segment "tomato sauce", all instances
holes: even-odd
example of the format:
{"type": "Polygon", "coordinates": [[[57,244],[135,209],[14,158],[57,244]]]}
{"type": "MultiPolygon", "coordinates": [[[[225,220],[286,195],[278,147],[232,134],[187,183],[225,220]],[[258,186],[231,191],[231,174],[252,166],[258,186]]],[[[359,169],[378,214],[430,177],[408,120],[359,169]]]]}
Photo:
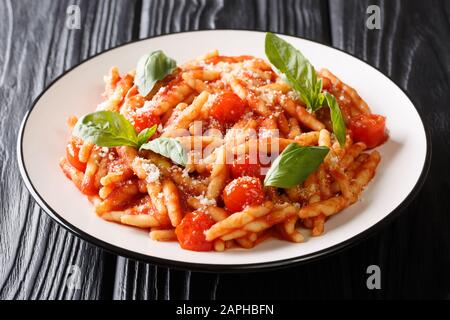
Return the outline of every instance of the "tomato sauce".
{"type": "Polygon", "coordinates": [[[70,164],[74,167],[80,171],[84,172],[86,168],[86,163],[81,162],[79,159],[79,155],[80,147],[82,143],[80,139],[73,137],[72,138],[69,142],[66,147],[66,157],[70,164]]]}

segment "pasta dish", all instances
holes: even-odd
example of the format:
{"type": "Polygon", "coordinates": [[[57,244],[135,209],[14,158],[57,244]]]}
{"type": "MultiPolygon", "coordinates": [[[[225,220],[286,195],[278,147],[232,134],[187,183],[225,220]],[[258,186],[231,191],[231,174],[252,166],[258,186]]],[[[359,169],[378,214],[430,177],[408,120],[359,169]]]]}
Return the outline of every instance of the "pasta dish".
{"type": "Polygon", "coordinates": [[[374,175],[381,158],[379,152],[373,149],[387,140],[385,117],[371,113],[369,107],[355,90],[326,69],[316,71],[300,51],[275,35],[267,33],[265,47],[267,60],[251,56],[224,56],[215,50],[180,66],[161,51],[155,51],[139,59],[136,69],[122,75],[114,66],[105,77],[104,100],[93,113],[81,117],[69,116],[68,123],[71,135],[60,165],[64,173],[93,204],[96,214],[105,220],[147,230],[151,239],[161,241],[178,241],[182,248],[197,251],[221,251],[236,247],[251,248],[271,236],[297,243],[304,242],[304,235],[318,236],[324,233],[325,221],[356,202],[374,175]]]}

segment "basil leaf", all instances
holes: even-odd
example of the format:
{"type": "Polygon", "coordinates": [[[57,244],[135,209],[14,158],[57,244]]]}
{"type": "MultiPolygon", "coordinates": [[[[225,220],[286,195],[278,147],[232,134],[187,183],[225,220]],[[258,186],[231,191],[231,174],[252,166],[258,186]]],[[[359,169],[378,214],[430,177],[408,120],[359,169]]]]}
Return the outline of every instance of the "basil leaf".
{"type": "Polygon", "coordinates": [[[301,52],[285,41],[274,34],[270,33],[266,33],[265,44],[265,53],[271,63],[282,77],[287,81],[300,96],[301,100],[305,103],[309,111],[313,112],[321,108],[323,102],[323,98],[321,94],[322,88],[322,79],[317,79],[316,71],[307,59],[303,56],[301,52]]]}
{"type": "Polygon", "coordinates": [[[153,140],[141,146],[141,149],[150,150],[163,156],[171,159],[175,163],[184,166],[186,166],[188,158],[185,150],[180,143],[180,142],[172,138],[161,137],[153,140]]]}
{"type": "Polygon", "coordinates": [[[329,151],[328,147],[317,146],[307,147],[303,147],[296,143],[291,143],[286,148],[275,160],[271,166],[264,180],[264,186],[272,186],[282,188],[289,188],[297,185],[301,183],[312,173],[317,170],[320,165],[329,151]]]}
{"type": "Polygon", "coordinates": [[[301,52],[288,43],[272,33],[266,33],[265,46],[265,51],[269,60],[275,68],[293,88],[299,94],[301,99],[307,106],[309,111],[314,112],[321,108],[325,100],[331,112],[331,117],[334,133],[341,146],[345,145],[346,135],[346,129],[344,120],[339,106],[334,96],[328,93],[322,93],[322,80],[317,78],[316,72],[314,68],[307,59],[303,56],[301,52]]]}
{"type": "Polygon", "coordinates": [[[99,111],[85,115],[79,119],[73,130],[73,135],[78,137],[86,141],[97,145],[101,147],[130,146],[136,148],[138,145],[138,139],[134,128],[126,118],[119,113],[110,111],[99,111]]]}
{"type": "Polygon", "coordinates": [[[156,124],[151,127],[143,130],[139,133],[137,138],[138,140],[138,147],[139,147],[147,142],[148,142],[149,138],[155,133],[157,129],[157,125],[156,124]]]}
{"type": "Polygon", "coordinates": [[[135,78],[134,81],[138,88],[140,94],[145,97],[151,92],[156,82],[162,79],[173,72],[176,67],[176,61],[166,56],[162,51],[158,50],[146,55],[142,56],[139,60],[137,65],[135,78]]]}
{"type": "Polygon", "coordinates": [[[328,106],[330,108],[333,131],[339,143],[342,147],[345,145],[346,137],[346,125],[339,106],[337,102],[335,97],[331,94],[325,91],[324,96],[328,106]]]}

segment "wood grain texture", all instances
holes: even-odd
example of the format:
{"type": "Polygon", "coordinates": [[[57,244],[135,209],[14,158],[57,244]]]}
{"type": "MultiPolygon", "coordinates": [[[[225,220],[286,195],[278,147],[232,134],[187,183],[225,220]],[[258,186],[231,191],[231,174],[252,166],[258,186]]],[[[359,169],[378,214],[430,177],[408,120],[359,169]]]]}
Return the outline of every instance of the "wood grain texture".
{"type": "Polygon", "coordinates": [[[439,298],[450,297],[450,275],[448,271],[450,264],[450,207],[446,197],[449,191],[448,159],[450,159],[450,146],[448,140],[450,133],[450,109],[448,103],[450,99],[450,44],[448,33],[450,22],[450,3],[446,1],[349,1],[330,1],[330,15],[332,28],[333,45],[357,56],[380,69],[384,73],[389,76],[406,91],[421,114],[426,126],[431,134],[433,154],[432,166],[427,180],[421,192],[414,201],[397,220],[368,241],[362,243],[345,254],[351,262],[364,259],[380,265],[383,275],[383,290],[379,293],[379,297],[439,298]],[[372,4],[380,5],[382,21],[381,30],[370,30],[365,28],[366,8],[372,4]]]}
{"type": "Polygon", "coordinates": [[[225,299],[273,298],[278,299],[327,298],[386,298],[409,297],[413,298],[450,297],[450,216],[450,208],[445,196],[450,189],[447,165],[450,154],[449,134],[450,128],[450,93],[450,42],[448,38],[450,4],[445,1],[425,1],[313,0],[138,0],[126,1],[24,0],[14,1],[2,0],[0,4],[0,189],[0,299],[225,299]],[[15,141],[20,121],[33,100],[50,81],[75,64],[98,52],[130,40],[174,32],[218,28],[233,28],[279,32],[308,38],[343,49],[379,68],[407,91],[421,113],[432,135],[434,154],[431,172],[422,192],[398,219],[369,239],[341,253],[300,266],[277,271],[248,274],[209,274],[174,270],[142,263],[107,253],[77,238],[57,225],[40,210],[21,182],[16,162],[15,141]],[[71,31],[64,27],[68,4],[80,4],[83,29],[71,31]],[[366,267],[372,264],[380,265],[382,272],[382,290],[369,291],[366,286],[366,267]],[[367,6],[378,3],[382,11],[382,30],[368,30],[365,26],[367,6]],[[80,290],[68,290],[66,278],[72,264],[80,267],[82,281],[80,290]]]}
{"type": "Polygon", "coordinates": [[[0,83],[0,125],[1,129],[0,158],[1,167],[0,192],[0,299],[87,299],[111,297],[115,257],[77,238],[52,221],[36,204],[26,190],[19,175],[15,152],[16,137],[21,119],[30,107],[33,100],[51,81],[71,66],[98,52],[132,39],[134,11],[134,0],[126,3],[120,1],[20,1],[0,1],[1,16],[0,23],[0,64],[1,68],[0,83]],[[65,27],[66,9],[69,4],[79,4],[82,12],[82,30],[70,30],[65,27]],[[81,282],[81,290],[71,290],[65,285],[72,265],[79,267],[81,282]]]}

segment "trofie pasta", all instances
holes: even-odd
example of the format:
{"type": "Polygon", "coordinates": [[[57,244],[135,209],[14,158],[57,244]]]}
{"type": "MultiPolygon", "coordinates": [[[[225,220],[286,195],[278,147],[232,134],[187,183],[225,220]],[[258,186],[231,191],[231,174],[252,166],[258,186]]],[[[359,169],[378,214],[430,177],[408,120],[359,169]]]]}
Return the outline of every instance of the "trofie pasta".
{"type": "Polygon", "coordinates": [[[118,68],[112,67],[105,79],[104,100],[93,113],[78,119],[73,116],[68,119],[71,136],[60,165],[64,173],[92,202],[98,216],[109,221],[148,230],[150,239],[160,241],[178,241],[183,249],[199,251],[223,251],[235,247],[251,248],[271,236],[293,242],[303,242],[305,231],[316,237],[324,233],[327,219],[356,202],[374,175],[381,158],[379,151],[370,150],[387,140],[384,117],[372,114],[368,106],[357,92],[326,69],[317,72],[300,52],[273,34],[266,36],[266,54],[270,62],[253,56],[224,56],[215,51],[179,66],[159,50],[142,58],[136,69],[120,76],[118,68]]]}

